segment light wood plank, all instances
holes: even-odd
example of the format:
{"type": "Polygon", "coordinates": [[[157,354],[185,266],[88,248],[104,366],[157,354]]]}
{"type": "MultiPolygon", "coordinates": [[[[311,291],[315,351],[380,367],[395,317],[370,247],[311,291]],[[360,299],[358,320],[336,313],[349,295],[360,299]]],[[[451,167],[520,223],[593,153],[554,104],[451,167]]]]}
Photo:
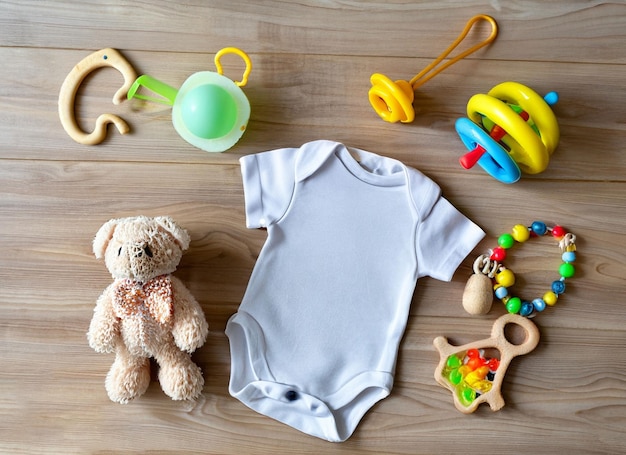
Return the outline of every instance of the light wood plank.
{"type": "Polygon", "coordinates": [[[626,3],[599,1],[591,5],[583,0],[547,3],[535,0],[524,4],[496,1],[489,4],[476,0],[460,2],[454,0],[413,2],[359,1],[310,1],[296,2],[274,1],[246,2],[187,0],[174,4],[163,0],[139,3],[116,0],[105,4],[95,1],[77,3],[69,1],[41,2],[34,0],[2,1],[0,42],[13,47],[69,48],[76,49],[107,47],[128,48],[131,42],[136,49],[161,51],[213,53],[223,47],[235,45],[254,53],[283,53],[304,52],[308,54],[373,56],[436,57],[456,38],[469,18],[477,14],[489,14],[498,20],[501,30],[496,45],[479,57],[501,60],[626,63],[626,33],[623,26],[626,3]]]}

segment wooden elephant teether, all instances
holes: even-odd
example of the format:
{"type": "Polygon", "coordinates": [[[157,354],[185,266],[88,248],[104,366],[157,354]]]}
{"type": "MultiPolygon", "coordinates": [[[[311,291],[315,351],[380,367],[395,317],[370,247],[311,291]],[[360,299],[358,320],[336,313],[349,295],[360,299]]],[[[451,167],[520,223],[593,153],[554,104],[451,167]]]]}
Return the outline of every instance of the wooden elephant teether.
{"type": "Polygon", "coordinates": [[[440,354],[440,361],[435,371],[435,378],[438,383],[452,391],[454,402],[457,409],[464,413],[473,413],[482,402],[487,402],[494,412],[500,409],[505,405],[501,393],[501,388],[506,370],[514,357],[531,352],[537,345],[539,341],[539,331],[532,321],[519,315],[509,313],[497,319],[493,326],[490,338],[459,346],[451,346],[445,337],[438,337],[432,342],[440,354]],[[521,326],[526,331],[526,339],[520,344],[514,344],[508,341],[504,332],[505,328],[509,323],[521,326]],[[499,353],[499,357],[485,358],[485,350],[496,349],[499,353]]]}
{"type": "Polygon", "coordinates": [[[98,117],[93,132],[87,133],[81,130],[76,122],[74,110],[75,97],[79,87],[87,75],[101,67],[112,67],[121,72],[124,77],[124,85],[114,94],[113,103],[117,105],[124,100],[131,86],[137,78],[137,74],[133,68],[116,49],[107,48],[92,53],[77,64],[67,76],[60,90],[58,105],[60,120],[65,130],[72,139],[79,143],[87,145],[95,145],[103,141],[106,136],[106,125],[113,122],[121,134],[126,134],[129,130],[128,124],[117,115],[109,114],[103,114],[98,117]]]}

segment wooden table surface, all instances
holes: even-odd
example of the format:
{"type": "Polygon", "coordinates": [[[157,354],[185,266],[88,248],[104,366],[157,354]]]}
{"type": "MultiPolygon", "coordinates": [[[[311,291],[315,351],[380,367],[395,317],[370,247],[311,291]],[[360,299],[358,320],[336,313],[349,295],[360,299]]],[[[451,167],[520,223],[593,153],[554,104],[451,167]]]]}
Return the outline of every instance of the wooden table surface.
{"type": "MultiPolygon", "coordinates": [[[[7,454],[36,453],[360,454],[507,453],[617,454],[626,452],[626,257],[626,2],[563,0],[547,2],[494,0],[352,1],[109,1],[4,0],[0,2],[0,342],[0,451],[7,454]],[[392,394],[369,411],[347,443],[331,443],[308,436],[249,409],[228,394],[229,346],[224,331],[227,319],[236,311],[267,233],[245,228],[240,156],[281,147],[296,147],[313,139],[330,139],[397,159],[424,172],[441,186],[444,196],[485,230],[488,236],[463,263],[450,283],[424,277],[418,283],[400,350],[392,394]],[[164,395],[155,379],[144,396],[126,405],[114,404],[106,395],[103,382],[114,357],[92,351],[85,338],[96,299],[112,280],[103,263],[93,256],[90,243],[99,227],[109,218],[137,215],[170,215],[188,230],[193,240],[176,273],[199,300],[211,328],[208,342],[192,356],[204,371],[205,388],[196,402],[175,402],[164,395]],[[436,383],[433,375],[439,359],[432,340],[441,334],[457,344],[488,338],[494,320],[506,311],[499,303],[485,316],[471,316],[462,309],[461,296],[475,256],[495,244],[497,236],[518,223],[528,225],[535,220],[561,224],[578,236],[577,274],[558,303],[535,319],[542,337],[536,351],[513,360],[503,384],[504,409],[494,413],[484,404],[472,415],[460,414],[453,405],[451,394],[436,383]],[[80,126],[89,131],[100,112],[115,112],[128,122],[132,131],[123,137],[110,127],[106,140],[97,147],[77,144],[63,131],[57,110],[59,88],[74,65],[94,51],[107,47],[118,48],[140,74],[149,74],[177,88],[195,71],[212,70],[214,53],[225,46],[236,46],[248,52],[254,64],[245,92],[253,108],[249,126],[241,141],[224,154],[209,154],[184,142],[172,127],[169,106],[131,101],[114,107],[110,99],[123,80],[114,69],[101,69],[89,76],[78,91],[76,110],[80,126]],[[465,115],[467,99],[507,80],[522,82],[542,95],[554,89],[561,97],[554,107],[562,137],[546,171],[506,186],[479,169],[463,170],[457,160],[466,151],[454,130],[454,120],[465,115]],[[469,18],[480,13],[492,15],[501,27],[496,41],[427,82],[415,92],[416,120],[409,124],[384,123],[369,106],[369,75],[378,71],[394,79],[411,79],[454,40],[469,18]]],[[[546,237],[516,250],[511,268],[518,272],[519,293],[531,298],[545,291],[560,264],[558,248],[546,237]]],[[[229,55],[223,59],[226,76],[240,78],[242,61],[229,55]]],[[[466,47],[486,37],[487,27],[480,25],[470,33],[466,47]]]]}

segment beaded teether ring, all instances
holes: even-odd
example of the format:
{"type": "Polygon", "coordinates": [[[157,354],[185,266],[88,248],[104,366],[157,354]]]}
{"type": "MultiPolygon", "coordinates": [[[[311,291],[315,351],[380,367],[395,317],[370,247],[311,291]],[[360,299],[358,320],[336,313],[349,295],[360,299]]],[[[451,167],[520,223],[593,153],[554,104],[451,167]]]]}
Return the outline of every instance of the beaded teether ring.
{"type": "Polygon", "coordinates": [[[555,305],[560,295],[565,292],[565,280],[574,276],[575,270],[573,263],[576,258],[576,236],[560,226],[549,227],[541,221],[534,221],[530,227],[526,227],[520,224],[513,226],[511,233],[502,234],[498,239],[498,246],[492,249],[489,254],[484,254],[478,257],[474,264],[474,274],[468,281],[463,298],[463,306],[470,314],[483,314],[489,311],[491,303],[486,301],[487,297],[491,290],[487,292],[487,286],[491,286],[493,279],[493,292],[504,304],[508,312],[526,317],[533,317],[539,312],[543,311],[546,307],[555,305]],[[563,261],[559,267],[560,279],[553,281],[550,290],[541,297],[530,301],[523,300],[519,297],[509,294],[509,288],[515,284],[515,274],[501,262],[505,260],[508,251],[517,243],[525,243],[529,238],[542,236],[550,234],[559,241],[563,261]]]}

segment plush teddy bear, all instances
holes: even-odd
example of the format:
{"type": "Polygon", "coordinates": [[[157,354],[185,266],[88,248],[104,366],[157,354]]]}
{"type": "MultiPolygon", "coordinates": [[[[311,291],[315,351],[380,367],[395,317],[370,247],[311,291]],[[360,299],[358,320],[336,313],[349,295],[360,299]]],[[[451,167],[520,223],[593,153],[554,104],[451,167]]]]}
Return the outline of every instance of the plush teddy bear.
{"type": "Polygon", "coordinates": [[[183,283],[172,275],[190,241],[188,233],[168,217],[152,217],[139,216],[110,220],[99,229],[93,242],[93,250],[97,259],[102,258],[115,281],[104,290],[97,302],[87,336],[90,346],[98,352],[116,354],[115,360],[106,378],[105,386],[111,401],[126,403],[146,392],[150,381],[150,358],[154,358],[159,365],[159,382],[164,392],[174,400],[195,399],[201,392],[204,382],[201,370],[191,359],[190,354],[204,343],[208,333],[208,326],[201,307],[183,283]]]}

